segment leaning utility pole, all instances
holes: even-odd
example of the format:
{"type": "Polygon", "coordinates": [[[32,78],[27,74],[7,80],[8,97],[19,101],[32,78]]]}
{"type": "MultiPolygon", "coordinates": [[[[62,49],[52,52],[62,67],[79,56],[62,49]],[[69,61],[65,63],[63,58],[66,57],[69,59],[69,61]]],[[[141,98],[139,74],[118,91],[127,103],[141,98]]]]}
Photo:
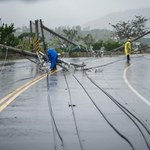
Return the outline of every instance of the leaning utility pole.
{"type": "Polygon", "coordinates": [[[43,27],[42,20],[40,18],[40,24],[42,36],[43,45],[43,49],[46,54],[46,50],[47,48],[45,42],[44,29],[43,31],[42,25],[43,27]]]}

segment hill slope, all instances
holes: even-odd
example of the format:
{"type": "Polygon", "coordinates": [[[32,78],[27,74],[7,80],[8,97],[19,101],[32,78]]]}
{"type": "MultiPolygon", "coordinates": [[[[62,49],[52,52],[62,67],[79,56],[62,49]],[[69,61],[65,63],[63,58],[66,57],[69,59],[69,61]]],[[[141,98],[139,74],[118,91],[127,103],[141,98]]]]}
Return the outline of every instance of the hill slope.
{"type": "MultiPolygon", "coordinates": [[[[112,30],[111,24],[110,26],[109,23],[114,24],[118,23],[120,21],[126,21],[130,20],[135,19],[135,16],[142,16],[148,18],[146,19],[150,19],[150,7],[147,8],[143,8],[131,10],[126,11],[118,12],[111,13],[105,16],[101,17],[96,20],[91,21],[84,24],[83,27],[88,27],[88,26],[92,29],[107,29],[112,30]]],[[[147,27],[150,29],[150,20],[148,20],[146,26],[147,27]]]]}

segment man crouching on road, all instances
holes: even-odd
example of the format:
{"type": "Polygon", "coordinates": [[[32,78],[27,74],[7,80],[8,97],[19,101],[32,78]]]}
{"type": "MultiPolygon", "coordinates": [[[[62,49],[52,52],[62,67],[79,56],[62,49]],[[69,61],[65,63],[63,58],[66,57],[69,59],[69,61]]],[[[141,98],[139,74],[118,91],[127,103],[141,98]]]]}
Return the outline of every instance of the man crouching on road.
{"type": "Polygon", "coordinates": [[[56,64],[58,60],[58,54],[55,49],[51,48],[50,47],[47,51],[48,55],[48,58],[50,62],[50,65],[51,73],[57,70],[57,68],[56,64]]]}

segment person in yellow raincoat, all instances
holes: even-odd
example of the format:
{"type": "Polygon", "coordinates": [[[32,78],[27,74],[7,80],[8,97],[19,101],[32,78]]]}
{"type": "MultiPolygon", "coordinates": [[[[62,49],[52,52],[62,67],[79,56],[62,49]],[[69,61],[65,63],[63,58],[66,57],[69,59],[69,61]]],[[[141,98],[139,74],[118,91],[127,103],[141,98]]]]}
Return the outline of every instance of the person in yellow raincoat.
{"type": "Polygon", "coordinates": [[[128,39],[124,46],[125,53],[127,57],[127,62],[131,61],[130,60],[130,56],[132,48],[132,44],[131,41],[132,43],[131,39],[128,39]]]}

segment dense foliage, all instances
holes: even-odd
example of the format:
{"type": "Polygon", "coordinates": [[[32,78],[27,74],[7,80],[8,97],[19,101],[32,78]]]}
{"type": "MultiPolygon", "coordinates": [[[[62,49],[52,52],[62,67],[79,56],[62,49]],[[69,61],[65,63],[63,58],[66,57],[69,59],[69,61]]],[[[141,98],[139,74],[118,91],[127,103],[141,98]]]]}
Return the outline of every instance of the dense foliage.
{"type": "MultiPolygon", "coordinates": [[[[107,30],[93,29],[94,30],[87,29],[89,30],[82,30],[80,26],[66,27],[60,27],[55,29],[54,31],[58,34],[73,42],[74,44],[78,46],[75,46],[64,40],[48,32],[44,31],[44,37],[41,36],[40,30],[39,33],[39,39],[41,50],[43,49],[43,38],[45,39],[45,44],[49,47],[53,47],[58,49],[58,52],[68,52],[72,53],[77,52],[97,51],[102,49],[103,47],[106,51],[110,51],[121,46],[126,38],[133,37],[137,37],[142,34],[148,31],[145,27],[145,24],[148,19],[144,17],[140,16],[135,16],[135,19],[125,22],[126,21],[121,21],[114,25],[110,23],[110,25],[114,28],[113,33],[113,37],[111,34],[112,32],[107,30]]],[[[5,24],[3,24],[0,28],[0,43],[3,44],[10,46],[15,47],[26,50],[35,51],[35,45],[36,35],[35,31],[31,36],[29,28],[27,28],[26,31],[22,30],[18,36],[15,36],[14,32],[15,34],[14,24],[9,25],[5,24]]],[[[34,30],[35,26],[33,26],[34,30]]]]}
{"type": "Polygon", "coordinates": [[[9,26],[6,24],[2,24],[4,25],[0,26],[0,43],[3,44],[10,46],[14,46],[13,47],[17,46],[19,42],[18,38],[14,36],[15,29],[14,28],[14,24],[12,24],[9,26]]]}
{"type": "Polygon", "coordinates": [[[110,51],[121,46],[122,45],[124,44],[117,41],[109,40],[106,41],[99,41],[93,44],[93,50],[99,50],[103,47],[104,47],[106,51],[110,51]]]}
{"type": "Polygon", "coordinates": [[[135,16],[135,19],[127,21],[128,22],[122,21],[121,21],[114,25],[110,23],[110,25],[114,28],[115,32],[114,31],[114,36],[120,40],[127,38],[134,38],[139,36],[146,32],[147,32],[147,30],[145,26],[146,21],[148,21],[148,19],[144,17],[140,16],[135,16]]]}

